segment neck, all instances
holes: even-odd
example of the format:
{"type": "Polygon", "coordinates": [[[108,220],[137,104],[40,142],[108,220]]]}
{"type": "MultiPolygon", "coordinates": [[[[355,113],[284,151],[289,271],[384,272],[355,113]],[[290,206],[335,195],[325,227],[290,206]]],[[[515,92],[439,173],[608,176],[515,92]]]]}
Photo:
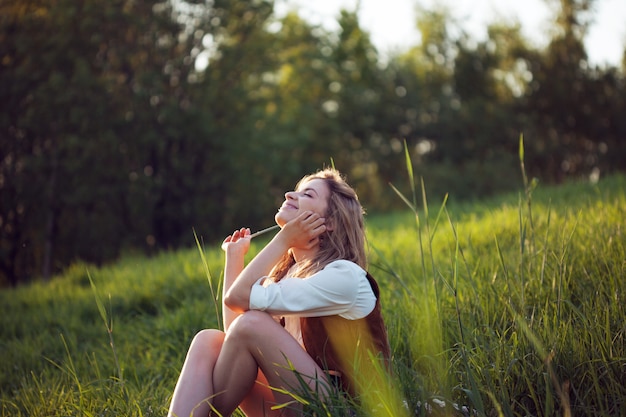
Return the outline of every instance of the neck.
{"type": "Polygon", "coordinates": [[[292,254],[294,258],[297,263],[309,260],[312,260],[318,252],[318,248],[310,249],[291,248],[290,251],[292,254]]]}

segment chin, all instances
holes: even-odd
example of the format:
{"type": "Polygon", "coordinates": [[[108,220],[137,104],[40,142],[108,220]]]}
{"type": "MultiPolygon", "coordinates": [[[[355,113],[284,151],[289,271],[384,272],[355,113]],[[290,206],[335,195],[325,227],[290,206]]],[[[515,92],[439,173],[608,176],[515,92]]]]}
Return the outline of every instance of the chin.
{"type": "Polygon", "coordinates": [[[279,211],[279,212],[276,213],[275,218],[275,222],[282,228],[288,221],[289,220],[284,218],[284,213],[283,213],[279,211]]]}

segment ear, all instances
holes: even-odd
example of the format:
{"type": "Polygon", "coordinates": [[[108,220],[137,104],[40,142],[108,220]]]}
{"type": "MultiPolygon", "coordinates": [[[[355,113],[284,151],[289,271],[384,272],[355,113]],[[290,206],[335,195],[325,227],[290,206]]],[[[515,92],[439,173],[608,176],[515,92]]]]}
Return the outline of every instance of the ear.
{"type": "Polygon", "coordinates": [[[325,223],[327,233],[328,232],[330,232],[334,230],[334,223],[331,219],[327,219],[325,223]]]}

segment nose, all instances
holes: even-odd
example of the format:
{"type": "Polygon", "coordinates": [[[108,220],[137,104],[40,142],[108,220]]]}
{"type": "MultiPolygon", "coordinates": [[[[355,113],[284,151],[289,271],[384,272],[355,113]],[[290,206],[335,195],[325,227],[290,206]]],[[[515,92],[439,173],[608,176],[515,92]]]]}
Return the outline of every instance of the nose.
{"type": "Polygon", "coordinates": [[[285,193],[285,199],[288,200],[292,200],[296,198],[295,194],[297,194],[293,191],[290,191],[285,193]]]}

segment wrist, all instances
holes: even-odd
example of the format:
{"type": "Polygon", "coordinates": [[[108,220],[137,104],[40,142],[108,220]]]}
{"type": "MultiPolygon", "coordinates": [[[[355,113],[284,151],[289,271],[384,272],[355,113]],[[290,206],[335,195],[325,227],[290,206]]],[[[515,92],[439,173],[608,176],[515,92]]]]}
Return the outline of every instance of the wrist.
{"type": "Polygon", "coordinates": [[[271,245],[275,246],[276,249],[281,252],[285,252],[289,250],[290,248],[290,243],[287,237],[283,234],[281,229],[270,242],[271,245]]]}
{"type": "Polygon", "coordinates": [[[238,250],[230,248],[229,249],[225,251],[225,257],[227,262],[243,262],[245,257],[245,252],[238,250]]]}

